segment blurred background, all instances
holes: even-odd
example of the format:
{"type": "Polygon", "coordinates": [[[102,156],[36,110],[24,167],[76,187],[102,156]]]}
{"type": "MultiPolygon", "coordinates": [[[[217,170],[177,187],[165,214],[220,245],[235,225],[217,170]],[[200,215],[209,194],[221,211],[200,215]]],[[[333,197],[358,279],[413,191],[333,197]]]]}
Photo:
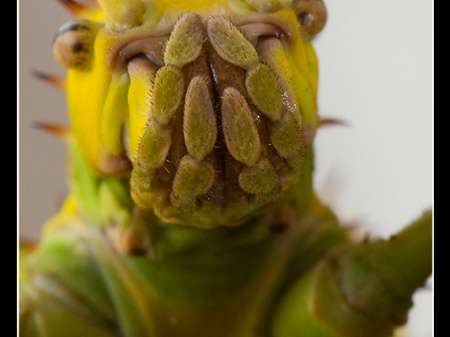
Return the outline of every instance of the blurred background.
{"type": "MultiPolygon", "coordinates": [[[[376,1],[328,0],[329,20],[323,33],[316,38],[315,44],[320,64],[319,112],[322,117],[336,118],[346,122],[348,126],[330,126],[319,130],[316,141],[315,186],[322,198],[333,207],[343,222],[357,224],[361,230],[376,236],[387,237],[400,229],[433,204],[433,22],[433,2],[428,0],[380,0],[376,1]]],[[[68,123],[64,92],[43,83],[30,74],[35,70],[63,76],[65,71],[53,59],[51,49],[54,33],[64,23],[70,20],[70,15],[57,0],[19,0],[19,141],[18,145],[19,157],[19,235],[27,239],[39,239],[41,225],[58,210],[67,192],[65,144],[57,138],[37,129],[33,123],[44,122],[64,125],[68,123]]],[[[433,319],[432,278],[425,289],[417,292],[408,327],[408,337],[432,337],[433,319]]]]}

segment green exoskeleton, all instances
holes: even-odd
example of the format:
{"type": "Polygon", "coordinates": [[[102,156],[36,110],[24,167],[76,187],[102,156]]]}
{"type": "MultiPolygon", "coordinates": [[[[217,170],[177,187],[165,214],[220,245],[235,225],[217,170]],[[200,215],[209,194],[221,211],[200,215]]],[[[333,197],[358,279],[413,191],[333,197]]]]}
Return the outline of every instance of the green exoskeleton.
{"type": "Polygon", "coordinates": [[[67,142],[70,156],[70,192],[60,212],[46,224],[40,246],[21,250],[20,336],[40,337],[174,337],[387,337],[406,322],[412,296],[430,275],[432,264],[432,215],[430,210],[389,240],[360,240],[352,236],[317,196],[312,186],[314,157],[313,144],[317,129],[323,122],[317,111],[318,65],[311,39],[323,29],[328,15],[322,0],[87,0],[65,1],[75,19],[59,29],[52,45],[56,60],[67,69],[66,87],[71,129],[57,129],[67,142]]]}

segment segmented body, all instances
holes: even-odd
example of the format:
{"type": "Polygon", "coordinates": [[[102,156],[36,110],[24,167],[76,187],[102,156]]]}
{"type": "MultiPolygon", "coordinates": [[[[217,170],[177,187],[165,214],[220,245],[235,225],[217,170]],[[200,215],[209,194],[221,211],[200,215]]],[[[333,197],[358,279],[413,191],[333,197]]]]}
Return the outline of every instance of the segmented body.
{"type": "MultiPolygon", "coordinates": [[[[305,288],[313,290],[322,273],[333,273],[326,258],[319,268],[314,268],[332,247],[340,247],[336,254],[352,244],[332,213],[316,199],[311,186],[312,154],[311,146],[319,121],[316,108],[317,64],[309,38],[322,27],[313,25],[315,16],[323,19],[320,1],[277,2],[201,1],[188,4],[132,1],[121,3],[100,2],[105,11],[87,11],[89,20],[81,18],[60,30],[55,41],[55,56],[69,69],[67,85],[72,131],[66,134],[72,161],[72,192],[60,214],[47,225],[47,236],[30,266],[31,283],[24,287],[23,334],[49,336],[70,335],[123,336],[269,336],[298,335],[305,325],[305,336],[359,336],[363,330],[370,336],[389,336],[396,324],[404,322],[403,311],[386,316],[372,313],[370,305],[354,308],[345,303],[347,324],[341,324],[319,301],[310,313],[310,299],[301,298],[305,288]],[[295,306],[304,314],[302,323],[295,322],[290,297],[299,299],[295,306]]],[[[402,297],[388,284],[386,293],[402,297]]]]}

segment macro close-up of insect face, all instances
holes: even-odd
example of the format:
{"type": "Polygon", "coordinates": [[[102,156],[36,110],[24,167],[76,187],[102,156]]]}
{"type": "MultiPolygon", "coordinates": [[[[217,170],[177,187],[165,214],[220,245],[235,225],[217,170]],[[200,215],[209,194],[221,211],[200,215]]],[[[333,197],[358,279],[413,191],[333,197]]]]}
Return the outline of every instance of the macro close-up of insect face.
{"type": "Polygon", "coordinates": [[[19,231],[20,235],[19,330],[21,337],[93,336],[108,337],[362,337],[427,337],[432,335],[432,74],[432,5],[421,1],[375,4],[331,3],[320,0],[74,0],[33,2],[22,0],[20,4],[20,126],[19,231]]]}

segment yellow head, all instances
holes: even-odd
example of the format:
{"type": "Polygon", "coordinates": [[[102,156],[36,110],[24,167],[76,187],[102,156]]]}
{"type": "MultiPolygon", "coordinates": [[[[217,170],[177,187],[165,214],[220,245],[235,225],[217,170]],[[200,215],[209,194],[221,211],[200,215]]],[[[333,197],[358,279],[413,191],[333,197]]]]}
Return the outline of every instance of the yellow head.
{"type": "Polygon", "coordinates": [[[130,194],[139,207],[152,209],[167,222],[195,224],[200,227],[211,227],[219,225],[237,225],[262,207],[276,200],[297,183],[301,174],[304,149],[312,143],[318,123],[316,104],[317,84],[317,62],[310,39],[322,29],[326,19],[326,10],[321,0],[192,0],[98,0],[91,8],[80,12],[83,16],[62,27],[55,37],[54,55],[61,64],[68,68],[67,87],[69,110],[73,132],[85,159],[99,175],[130,175],[130,194]]]}

